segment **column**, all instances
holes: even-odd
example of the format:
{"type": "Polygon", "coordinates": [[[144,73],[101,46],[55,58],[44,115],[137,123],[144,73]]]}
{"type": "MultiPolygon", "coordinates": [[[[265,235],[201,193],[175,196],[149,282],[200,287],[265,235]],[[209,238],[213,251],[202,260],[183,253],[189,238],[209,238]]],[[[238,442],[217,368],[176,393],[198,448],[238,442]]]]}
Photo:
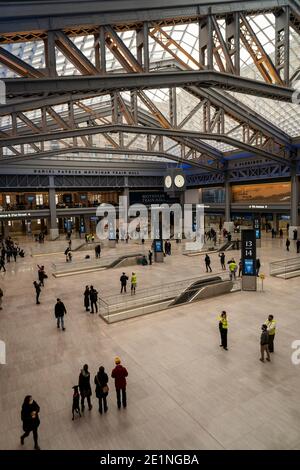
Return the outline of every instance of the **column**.
{"type": "Polygon", "coordinates": [[[277,233],[278,227],[277,213],[273,213],[273,228],[277,233]]]}
{"type": "Polygon", "coordinates": [[[299,195],[300,189],[299,178],[296,172],[296,163],[293,162],[291,166],[291,200],[290,221],[289,234],[289,238],[293,238],[293,231],[296,229],[298,232],[298,239],[300,236],[300,222],[298,210],[299,202],[299,195]]]}
{"type": "Polygon", "coordinates": [[[225,175],[225,181],[224,185],[225,195],[225,216],[224,227],[228,232],[233,233],[234,227],[233,221],[232,223],[231,220],[231,186],[226,173],[225,175]]]}
{"type": "Polygon", "coordinates": [[[54,176],[49,176],[49,197],[50,219],[50,228],[49,232],[50,240],[56,240],[59,236],[59,232],[57,224],[57,223],[56,200],[55,195],[54,176]]]}

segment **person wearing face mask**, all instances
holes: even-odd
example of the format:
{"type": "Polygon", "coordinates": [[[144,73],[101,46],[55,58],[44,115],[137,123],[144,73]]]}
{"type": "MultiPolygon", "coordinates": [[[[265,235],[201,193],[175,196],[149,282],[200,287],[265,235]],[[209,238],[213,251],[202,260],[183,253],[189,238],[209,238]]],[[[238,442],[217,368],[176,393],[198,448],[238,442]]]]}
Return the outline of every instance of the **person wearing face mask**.
{"type": "Polygon", "coordinates": [[[24,433],[20,438],[21,442],[21,445],[24,445],[24,439],[29,436],[30,432],[33,431],[34,447],[35,450],[40,450],[38,443],[38,433],[37,431],[40,424],[39,413],[40,409],[39,405],[33,400],[32,396],[29,395],[25,397],[22,407],[21,414],[21,419],[23,423],[23,427],[24,433]]]}

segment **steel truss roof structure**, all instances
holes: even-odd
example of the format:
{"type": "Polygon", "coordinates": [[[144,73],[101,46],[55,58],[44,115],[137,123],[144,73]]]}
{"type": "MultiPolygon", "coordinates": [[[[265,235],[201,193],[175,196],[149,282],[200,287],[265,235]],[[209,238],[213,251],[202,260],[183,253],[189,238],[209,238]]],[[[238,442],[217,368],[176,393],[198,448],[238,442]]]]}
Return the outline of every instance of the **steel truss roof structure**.
{"type": "Polygon", "coordinates": [[[296,0],[229,1],[173,0],[158,1],[118,0],[111,1],[47,0],[15,1],[11,5],[0,0],[0,77],[6,85],[6,104],[0,105],[0,164],[45,158],[81,155],[93,159],[109,154],[118,158],[186,162],[207,172],[218,173],[225,169],[232,153],[240,151],[289,166],[297,157],[295,139],[300,136],[300,117],[297,99],[297,81],[300,76],[300,2],[296,0]]]}

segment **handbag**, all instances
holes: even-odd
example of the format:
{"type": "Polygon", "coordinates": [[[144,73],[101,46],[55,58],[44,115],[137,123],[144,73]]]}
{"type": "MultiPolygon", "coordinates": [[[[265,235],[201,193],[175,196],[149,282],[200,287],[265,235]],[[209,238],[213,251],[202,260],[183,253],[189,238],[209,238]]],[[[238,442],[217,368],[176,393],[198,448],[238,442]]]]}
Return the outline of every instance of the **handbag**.
{"type": "Polygon", "coordinates": [[[102,393],[105,394],[109,392],[109,388],[108,385],[103,385],[105,386],[101,387],[101,385],[99,381],[97,375],[96,378],[98,384],[100,388],[101,389],[102,389],[102,393]]]}

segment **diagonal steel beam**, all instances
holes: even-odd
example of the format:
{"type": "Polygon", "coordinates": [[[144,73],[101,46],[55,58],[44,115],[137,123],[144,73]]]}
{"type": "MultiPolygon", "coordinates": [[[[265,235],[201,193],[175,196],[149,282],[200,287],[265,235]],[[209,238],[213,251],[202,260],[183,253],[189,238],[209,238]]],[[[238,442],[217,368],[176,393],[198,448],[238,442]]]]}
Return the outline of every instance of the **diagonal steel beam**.
{"type": "Polygon", "coordinates": [[[87,75],[91,75],[100,73],[100,69],[97,69],[66,34],[61,31],[55,31],[55,42],[56,46],[63,54],[82,74],[87,75]]]}
{"type": "Polygon", "coordinates": [[[41,71],[36,69],[2,47],[0,47],[0,62],[8,68],[13,71],[17,74],[23,77],[38,78],[45,76],[45,74],[41,71]]]}

